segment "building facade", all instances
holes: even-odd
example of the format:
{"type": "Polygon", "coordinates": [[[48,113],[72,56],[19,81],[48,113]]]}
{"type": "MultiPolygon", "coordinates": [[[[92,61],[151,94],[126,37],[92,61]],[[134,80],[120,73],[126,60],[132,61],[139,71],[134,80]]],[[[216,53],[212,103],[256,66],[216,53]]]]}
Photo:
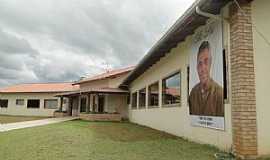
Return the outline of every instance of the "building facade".
{"type": "MultiPolygon", "coordinates": [[[[61,99],[54,95],[67,92],[78,89],[74,85],[73,87],[72,83],[37,83],[35,84],[22,84],[8,87],[0,90],[0,114],[9,115],[33,116],[42,116],[49,117],[53,116],[55,111],[59,109],[61,105],[61,99]]],[[[67,108],[68,104],[67,98],[62,105],[65,108],[67,108]]]]}
{"type": "Polygon", "coordinates": [[[91,77],[82,79],[72,85],[79,85],[79,91],[69,92],[57,95],[58,97],[67,98],[69,102],[69,105],[67,111],[70,116],[79,116],[83,119],[96,120],[115,120],[115,119],[119,120],[128,118],[128,111],[127,104],[129,92],[128,90],[120,89],[119,86],[122,82],[133,69],[135,67],[129,67],[110,71],[91,77]]]}
{"type": "MultiPolygon", "coordinates": [[[[270,23],[266,20],[270,14],[268,10],[270,6],[270,1],[266,0],[197,0],[177,21],[136,66],[123,69],[110,71],[93,77],[83,79],[73,84],[77,89],[73,89],[68,92],[58,91],[56,95],[60,101],[59,111],[65,111],[71,116],[82,116],[91,119],[90,115],[96,115],[95,119],[109,118],[103,115],[117,114],[119,118],[127,118],[132,122],[183,137],[196,142],[213,145],[225,151],[232,152],[237,156],[244,159],[253,159],[259,156],[270,155],[270,128],[268,124],[270,111],[268,102],[270,86],[268,82],[270,77],[267,73],[270,68],[269,58],[270,42],[270,23]],[[65,99],[69,103],[64,103],[65,99]]],[[[19,93],[11,92],[9,93],[1,93],[1,107],[0,114],[49,115],[55,110],[46,111],[43,99],[54,99],[52,93],[26,92],[19,93]],[[27,99],[41,99],[39,110],[33,109],[29,112],[27,99]],[[17,104],[21,104],[21,110],[17,104]]]]}
{"type": "MultiPolygon", "coordinates": [[[[268,82],[269,77],[266,73],[270,66],[267,61],[270,57],[269,53],[270,47],[269,41],[270,37],[269,29],[270,25],[264,18],[270,15],[268,9],[270,6],[270,1],[262,0],[216,1],[208,0],[201,0],[195,2],[177,22],[169,30],[157,43],[141,61],[123,83],[123,87],[128,85],[130,91],[131,103],[129,107],[129,121],[160,130],[198,142],[213,145],[227,151],[231,151],[239,157],[248,159],[252,159],[258,156],[270,155],[270,131],[268,126],[270,110],[267,100],[270,98],[268,91],[270,86],[268,82]],[[214,49],[215,54],[211,53],[211,67],[210,73],[213,81],[212,85],[215,89],[215,93],[218,93],[218,85],[214,81],[222,85],[222,92],[219,94],[223,97],[222,101],[223,111],[215,115],[213,107],[216,102],[208,106],[209,113],[204,113],[206,110],[200,112],[205,115],[195,115],[190,107],[198,97],[192,98],[194,80],[199,80],[199,85],[203,86],[204,72],[200,67],[210,62],[199,60],[206,54],[199,52],[210,48],[209,45],[202,45],[198,47],[195,54],[193,49],[195,44],[203,40],[212,43],[211,48],[214,49]],[[175,95],[169,93],[167,89],[175,89],[180,92],[175,95]],[[219,23],[220,27],[210,27],[214,23],[219,23]],[[217,57],[218,52],[220,59],[217,57]]],[[[212,95],[212,89],[207,96],[211,99],[218,98],[217,94],[212,95]]],[[[204,89],[199,90],[195,92],[202,92],[202,99],[203,97],[204,89]]],[[[200,103],[196,105],[201,107],[200,103]]]]}

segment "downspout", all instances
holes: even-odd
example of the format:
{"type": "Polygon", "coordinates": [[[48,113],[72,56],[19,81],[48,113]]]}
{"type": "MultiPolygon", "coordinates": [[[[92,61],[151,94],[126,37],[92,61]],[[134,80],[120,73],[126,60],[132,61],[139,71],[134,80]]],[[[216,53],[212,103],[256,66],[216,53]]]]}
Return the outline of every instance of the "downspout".
{"type": "Polygon", "coordinates": [[[196,10],[196,12],[197,14],[211,19],[220,20],[220,21],[224,19],[219,15],[216,15],[202,11],[197,5],[196,10]]]}

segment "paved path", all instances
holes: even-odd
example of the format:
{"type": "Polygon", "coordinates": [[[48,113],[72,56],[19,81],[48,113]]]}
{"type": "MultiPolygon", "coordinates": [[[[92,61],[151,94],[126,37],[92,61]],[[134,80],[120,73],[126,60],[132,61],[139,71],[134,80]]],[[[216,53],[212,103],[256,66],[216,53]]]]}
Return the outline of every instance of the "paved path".
{"type": "Polygon", "coordinates": [[[67,121],[78,119],[78,117],[65,117],[61,118],[51,118],[39,120],[28,121],[22,122],[13,123],[5,124],[0,124],[0,132],[2,132],[18,129],[33,127],[37,126],[41,126],[49,124],[58,123],[62,122],[67,121]]]}

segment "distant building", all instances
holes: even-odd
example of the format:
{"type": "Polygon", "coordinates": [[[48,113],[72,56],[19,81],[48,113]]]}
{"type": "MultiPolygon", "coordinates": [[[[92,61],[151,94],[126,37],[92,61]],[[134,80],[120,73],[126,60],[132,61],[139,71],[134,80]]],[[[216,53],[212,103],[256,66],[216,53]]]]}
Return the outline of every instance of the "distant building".
{"type": "MultiPolygon", "coordinates": [[[[33,84],[23,84],[11,86],[6,88],[0,89],[0,114],[11,115],[35,116],[53,116],[53,113],[60,108],[60,98],[55,97],[56,93],[57,94],[63,93],[76,90],[79,88],[76,86],[72,85],[72,83],[35,83],[33,84]]],[[[67,100],[65,98],[63,106],[67,107],[67,100]]]]}
{"type": "Polygon", "coordinates": [[[70,116],[83,116],[82,113],[93,113],[97,116],[99,114],[103,114],[99,117],[105,116],[109,117],[114,114],[116,114],[121,118],[128,118],[128,110],[127,105],[129,93],[128,89],[120,89],[119,86],[122,82],[133,69],[135,67],[127,67],[127,68],[112,70],[92,77],[84,78],[73,84],[79,86],[79,90],[77,91],[63,93],[56,96],[63,97],[69,99],[69,105],[67,111],[70,116]]]}

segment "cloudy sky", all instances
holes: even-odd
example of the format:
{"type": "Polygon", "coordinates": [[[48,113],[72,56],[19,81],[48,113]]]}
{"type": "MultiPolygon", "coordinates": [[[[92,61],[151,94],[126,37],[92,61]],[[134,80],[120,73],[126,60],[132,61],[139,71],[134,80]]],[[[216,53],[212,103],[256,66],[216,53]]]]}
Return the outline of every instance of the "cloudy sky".
{"type": "Polygon", "coordinates": [[[136,65],[139,61],[155,43],[182,14],[191,4],[195,0],[87,0],[29,0],[25,1],[17,0],[0,0],[0,87],[21,83],[53,82],[70,81],[76,80],[83,76],[90,76],[102,72],[106,69],[120,68],[131,65],[136,65]]]}

